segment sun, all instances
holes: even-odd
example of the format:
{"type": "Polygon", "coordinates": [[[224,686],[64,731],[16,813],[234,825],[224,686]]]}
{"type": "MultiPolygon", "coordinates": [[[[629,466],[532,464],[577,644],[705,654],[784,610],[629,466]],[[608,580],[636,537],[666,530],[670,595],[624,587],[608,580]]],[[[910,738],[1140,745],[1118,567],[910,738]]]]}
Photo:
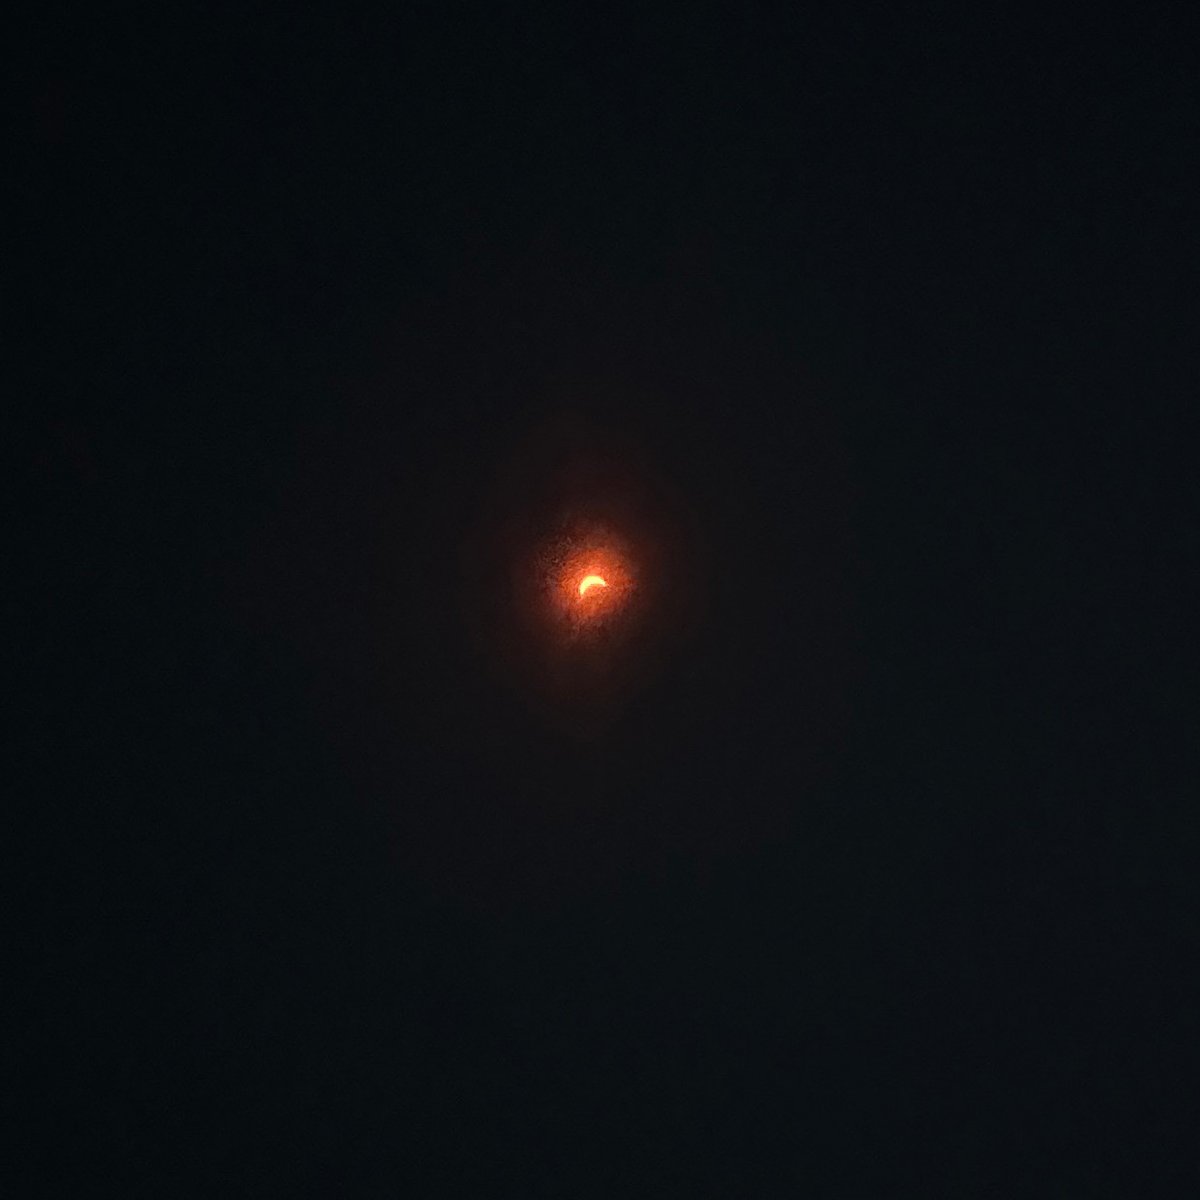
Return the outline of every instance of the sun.
{"type": "Polygon", "coordinates": [[[630,604],[637,586],[632,558],[621,540],[604,525],[594,522],[578,528],[569,528],[548,536],[534,560],[539,578],[539,591],[547,604],[542,610],[570,643],[602,634],[606,637],[628,622],[634,611],[630,604]]]}

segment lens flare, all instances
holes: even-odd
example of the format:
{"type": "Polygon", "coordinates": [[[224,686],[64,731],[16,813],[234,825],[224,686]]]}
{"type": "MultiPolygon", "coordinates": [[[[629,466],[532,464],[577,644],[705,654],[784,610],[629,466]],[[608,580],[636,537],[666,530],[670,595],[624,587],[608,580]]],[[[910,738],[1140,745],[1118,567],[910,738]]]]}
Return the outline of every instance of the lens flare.
{"type": "Polygon", "coordinates": [[[607,581],[602,576],[595,574],[587,574],[581,581],[579,585],[579,594],[582,599],[592,587],[608,587],[607,581]]]}

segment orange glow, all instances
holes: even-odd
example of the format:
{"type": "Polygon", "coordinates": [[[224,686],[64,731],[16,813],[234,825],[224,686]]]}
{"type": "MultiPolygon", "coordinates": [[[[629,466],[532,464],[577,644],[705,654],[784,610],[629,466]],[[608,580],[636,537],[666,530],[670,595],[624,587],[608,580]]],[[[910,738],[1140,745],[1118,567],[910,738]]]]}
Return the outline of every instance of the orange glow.
{"type": "Polygon", "coordinates": [[[634,563],[623,542],[605,526],[598,523],[585,524],[581,527],[550,535],[536,553],[535,565],[547,606],[543,611],[569,643],[610,639],[631,614],[630,603],[637,586],[634,563]]]}

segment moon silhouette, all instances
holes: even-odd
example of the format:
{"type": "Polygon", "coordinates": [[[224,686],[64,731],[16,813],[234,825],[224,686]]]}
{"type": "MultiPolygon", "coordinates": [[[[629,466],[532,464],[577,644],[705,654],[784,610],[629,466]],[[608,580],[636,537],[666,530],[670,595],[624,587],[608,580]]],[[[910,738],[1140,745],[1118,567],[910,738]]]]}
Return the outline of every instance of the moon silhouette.
{"type": "Polygon", "coordinates": [[[583,578],[579,585],[579,594],[582,599],[590,589],[597,586],[602,587],[608,587],[607,581],[601,576],[594,574],[589,574],[583,578]]]}

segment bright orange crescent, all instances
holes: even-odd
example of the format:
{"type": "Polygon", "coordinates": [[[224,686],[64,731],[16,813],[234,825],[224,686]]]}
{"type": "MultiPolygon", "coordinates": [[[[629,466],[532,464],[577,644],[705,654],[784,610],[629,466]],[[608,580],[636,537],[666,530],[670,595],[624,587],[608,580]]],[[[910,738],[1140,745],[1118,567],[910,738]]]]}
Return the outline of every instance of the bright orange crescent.
{"type": "Polygon", "coordinates": [[[588,590],[595,586],[608,587],[607,581],[601,576],[594,574],[589,574],[582,579],[579,585],[579,594],[581,598],[586,594],[588,590]]]}

